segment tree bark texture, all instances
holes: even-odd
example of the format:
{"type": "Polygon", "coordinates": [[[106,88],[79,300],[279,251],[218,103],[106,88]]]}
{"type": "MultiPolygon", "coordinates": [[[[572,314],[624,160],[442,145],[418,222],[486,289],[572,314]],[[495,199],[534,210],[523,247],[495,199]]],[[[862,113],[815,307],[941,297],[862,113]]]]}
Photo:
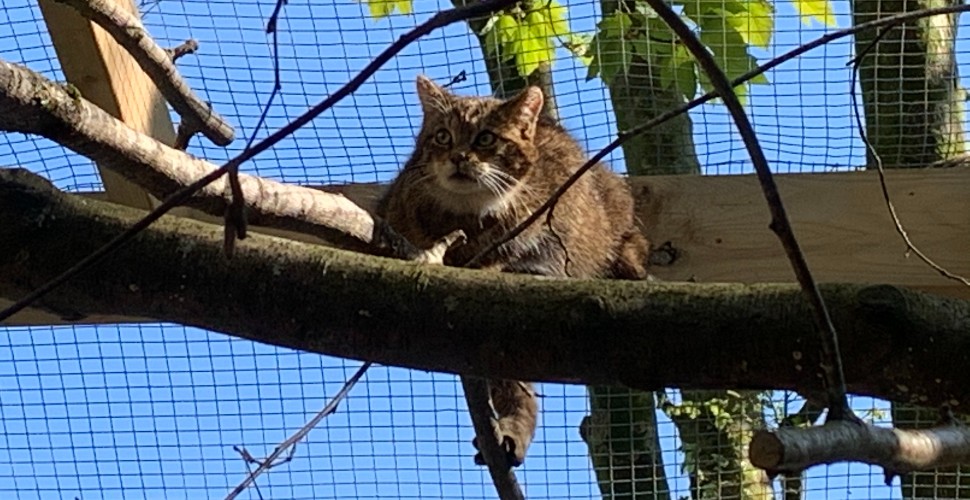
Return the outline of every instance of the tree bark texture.
{"type": "MultiPolygon", "coordinates": [[[[876,42],[882,31],[870,30],[856,34],[856,54],[867,53],[859,68],[859,77],[865,114],[866,135],[886,168],[924,167],[966,152],[966,141],[964,129],[965,91],[959,84],[955,52],[958,15],[952,14],[923,18],[888,31],[876,42]]],[[[954,0],[855,0],[853,4],[853,23],[858,24],[903,12],[955,4],[954,0]]],[[[872,167],[875,163],[872,152],[868,152],[867,164],[872,167]]]]}

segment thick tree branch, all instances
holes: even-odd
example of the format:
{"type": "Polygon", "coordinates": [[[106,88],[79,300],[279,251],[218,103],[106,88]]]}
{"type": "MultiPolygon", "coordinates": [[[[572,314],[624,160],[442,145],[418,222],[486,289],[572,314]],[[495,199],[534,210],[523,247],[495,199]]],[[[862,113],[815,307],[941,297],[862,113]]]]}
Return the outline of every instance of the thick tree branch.
{"type": "MultiPolygon", "coordinates": [[[[186,324],[270,344],[389,365],[498,378],[628,386],[647,390],[659,387],[777,389],[816,393],[820,390],[818,338],[803,298],[795,285],[664,284],[605,280],[562,280],[423,265],[375,257],[256,234],[241,242],[232,261],[223,258],[221,226],[166,216],[106,260],[51,293],[43,304],[57,311],[130,315],[186,324]]],[[[970,399],[970,304],[886,286],[830,285],[822,289],[843,338],[847,383],[853,393],[932,406],[948,404],[960,412],[970,399]]],[[[17,299],[133,224],[143,212],[59,192],[42,179],[23,170],[0,170],[0,256],[0,297],[17,299]]]]}
{"type": "Polygon", "coordinates": [[[831,421],[821,426],[800,429],[792,428],[781,428],[773,432],[760,431],[755,434],[750,447],[750,458],[754,465],[774,472],[801,471],[811,466],[849,461],[865,463],[884,467],[888,481],[899,474],[970,462],[970,426],[953,426],[916,430],[906,430],[872,426],[848,421],[831,421]]]}
{"type": "Polygon", "coordinates": [[[148,33],[141,21],[135,16],[111,3],[103,0],[54,0],[60,3],[68,5],[98,25],[114,38],[117,43],[125,48],[142,69],[152,80],[165,98],[182,118],[189,130],[200,132],[217,145],[226,146],[234,140],[234,131],[231,125],[209,105],[197,97],[175,67],[173,53],[161,48],[148,33]]]}

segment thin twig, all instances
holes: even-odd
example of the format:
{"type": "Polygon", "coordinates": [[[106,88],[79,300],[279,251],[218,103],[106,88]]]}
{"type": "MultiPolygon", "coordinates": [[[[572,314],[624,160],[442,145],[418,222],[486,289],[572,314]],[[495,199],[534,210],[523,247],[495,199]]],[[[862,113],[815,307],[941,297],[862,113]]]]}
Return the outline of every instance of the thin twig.
{"type": "Polygon", "coordinates": [[[353,376],[348,379],[340,390],[323,409],[319,412],[299,430],[275,448],[272,454],[262,461],[256,469],[252,472],[233,490],[227,495],[226,500],[232,500],[245,490],[262,473],[279,464],[275,461],[285,452],[290,450],[310,432],[320,421],[336,411],[339,404],[362,377],[371,366],[372,362],[365,362],[353,376]]]}
{"type": "MultiPolygon", "coordinates": [[[[582,166],[531,215],[501,238],[498,239],[467,261],[466,265],[473,265],[519,235],[555,204],[565,191],[573,185],[589,170],[611,153],[629,140],[647,131],[718,97],[719,93],[715,90],[694,99],[682,106],[665,112],[628,130],[620,131],[615,139],[591,158],[582,166]]],[[[861,31],[887,26],[897,25],[913,20],[943,14],[970,11],[970,5],[954,5],[950,6],[908,12],[871,21],[830,33],[779,56],[738,77],[731,82],[732,88],[768,71],[809,51],[861,31]]]]}
{"type": "Polygon", "coordinates": [[[163,49],[169,56],[173,62],[186,55],[194,53],[199,49],[199,43],[193,39],[187,39],[186,41],[176,47],[163,49]]]}
{"type": "Polygon", "coordinates": [[[889,193],[885,175],[885,170],[882,158],[868,138],[860,113],[855,89],[860,67],[864,59],[880,40],[893,28],[891,27],[883,30],[858,54],[849,63],[852,67],[849,89],[854,118],[857,126],[857,130],[869,153],[872,157],[876,165],[878,173],[882,195],[896,230],[905,244],[907,254],[912,253],[943,277],[959,282],[970,287],[970,282],[967,278],[950,271],[938,264],[918,248],[909,236],[907,231],[899,218],[889,193]]]}
{"type": "Polygon", "coordinates": [[[275,33],[277,30],[279,17],[283,7],[289,2],[286,0],[277,0],[274,10],[270,16],[267,23],[266,30],[267,33],[275,33]]]}
{"type": "Polygon", "coordinates": [[[853,415],[846,396],[846,388],[837,333],[822,296],[812,276],[791,226],[767,160],[751,124],[741,104],[733,90],[733,86],[712,56],[687,25],[663,0],[646,0],[678,36],[708,76],[711,83],[718,92],[732,117],[751,158],[772,216],[770,227],[778,236],[790,261],[797,279],[810,304],[821,342],[823,379],[826,386],[830,420],[852,419],[853,415]]]}
{"type": "Polygon", "coordinates": [[[414,41],[438,28],[504,8],[512,4],[517,0],[485,0],[468,6],[440,11],[427,21],[404,34],[374,59],[349,82],[289,124],[253,146],[248,148],[222,166],[173,194],[128,230],[110,241],[74,266],[32,292],[27,296],[0,312],[0,322],[27,307],[67,280],[99,261],[172,209],[188,200],[195,192],[219,178],[229,170],[265,151],[355,91],[386,63],[414,41]]]}
{"type": "MultiPolygon", "coordinates": [[[[246,239],[247,221],[244,196],[240,184],[238,166],[228,171],[231,194],[231,203],[227,206],[224,218],[225,228],[224,251],[228,258],[233,254],[235,238],[246,239]]],[[[278,0],[277,5],[268,23],[267,30],[272,36],[272,43],[271,47],[273,55],[274,83],[271,93],[247,142],[245,150],[251,148],[255,141],[259,131],[267,119],[269,110],[282,87],[280,73],[277,21],[283,5],[287,4],[285,0],[278,0]]]]}

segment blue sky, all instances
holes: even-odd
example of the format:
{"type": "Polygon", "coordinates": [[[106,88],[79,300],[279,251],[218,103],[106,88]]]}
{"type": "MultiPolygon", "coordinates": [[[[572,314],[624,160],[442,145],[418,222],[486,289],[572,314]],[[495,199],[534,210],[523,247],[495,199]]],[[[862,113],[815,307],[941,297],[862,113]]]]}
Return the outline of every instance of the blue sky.
{"type": "MultiPolygon", "coordinates": [[[[0,493],[26,498],[191,498],[224,496],[246,473],[233,445],[242,445],[261,457],[312,416],[357,368],[358,363],[283,350],[176,325],[107,325],[95,327],[5,328],[0,335],[0,493]]],[[[294,460],[258,480],[265,498],[493,498],[488,476],[470,462],[472,433],[456,377],[376,366],[335,414],[324,421],[298,449],[294,460]]],[[[470,79],[455,87],[459,93],[487,93],[488,83],[474,42],[462,24],[438,31],[403,52],[351,97],[246,166],[247,171],[296,184],[388,181],[410,152],[414,130],[421,121],[412,82],[419,71],[444,81],[464,70],[470,79]]],[[[862,164],[865,156],[853,125],[848,94],[851,39],[843,39],[770,72],[771,85],[754,87],[747,106],[773,168],[779,172],[824,172],[862,164]]],[[[164,0],[147,10],[146,24],[163,45],[174,45],[191,36],[201,42],[201,51],[180,61],[180,68],[196,89],[235,125],[241,138],[250,135],[272,86],[272,57],[263,28],[273,0],[164,0]]],[[[280,30],[283,93],[270,113],[269,130],[275,130],[342,85],[384,47],[444,4],[415,0],[416,14],[373,21],[355,1],[317,2],[290,0],[280,30]]],[[[528,462],[518,474],[530,498],[593,498],[598,495],[578,426],[587,409],[582,387],[543,384],[542,422],[528,462]]],[[[557,97],[564,123],[592,152],[606,145],[616,133],[602,82],[585,80],[586,68],[562,51],[556,65],[557,97]]],[[[101,188],[92,163],[43,140],[8,133],[0,137],[0,166],[23,165],[43,174],[65,189],[80,191],[101,188]]],[[[0,8],[0,58],[25,64],[53,78],[63,79],[34,1],[4,0],[0,8]]],[[[723,108],[715,103],[692,112],[698,154],[707,174],[750,173],[748,158],[723,108]]],[[[857,465],[813,468],[807,498],[887,498],[898,493],[883,486],[880,471],[857,465]]],[[[770,49],[753,52],[761,61],[824,34],[823,26],[802,24],[787,1],[777,3],[776,32],[770,49]]],[[[676,496],[688,494],[673,426],[661,416],[667,474],[676,496]]],[[[573,30],[591,32],[599,16],[595,1],[568,1],[573,30]]],[[[245,142],[241,139],[225,150],[194,140],[190,151],[218,164],[238,152],[245,142]]],[[[886,403],[858,397],[853,402],[858,410],[885,409],[886,403]]],[[[839,27],[849,26],[848,1],[835,2],[839,27]]],[[[615,169],[623,171],[621,154],[611,157],[615,169]]],[[[958,41],[959,61],[965,61],[965,41],[958,41]]]]}

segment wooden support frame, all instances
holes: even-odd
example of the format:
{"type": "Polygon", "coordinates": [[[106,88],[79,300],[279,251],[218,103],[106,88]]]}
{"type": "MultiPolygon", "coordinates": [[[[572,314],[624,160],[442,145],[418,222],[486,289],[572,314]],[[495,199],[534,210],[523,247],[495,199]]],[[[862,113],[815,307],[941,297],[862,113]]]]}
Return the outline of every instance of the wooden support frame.
{"type": "MultiPolygon", "coordinates": [[[[652,272],[661,279],[673,281],[724,282],[794,282],[791,269],[778,240],[768,227],[770,220],[766,203],[754,175],[739,176],[660,176],[631,178],[631,184],[637,199],[637,212],[655,246],[669,242],[679,255],[672,265],[653,268],[652,272]]],[[[896,232],[881,193],[877,172],[777,175],[776,180],[798,238],[814,274],[819,282],[885,283],[970,300],[970,287],[942,277],[913,255],[908,257],[904,243],[896,232]]],[[[965,197],[970,190],[970,170],[962,168],[923,170],[895,170],[887,173],[887,183],[894,205],[912,240],[936,261],[954,273],[970,277],[970,211],[965,197]]],[[[384,186],[371,184],[324,187],[342,193],[366,209],[372,209],[384,186]]],[[[19,324],[64,324],[57,316],[34,310],[31,314],[18,315],[19,324]]],[[[112,323],[138,321],[134,318],[90,317],[84,323],[112,323]]],[[[257,231],[288,235],[282,231],[252,228],[257,231]]],[[[211,222],[222,223],[214,217],[203,217],[211,222]]]]}
{"type": "MultiPolygon", "coordinates": [[[[175,131],[166,102],[155,85],[134,60],[111,36],[70,7],[51,0],[38,1],[62,69],[68,81],[78,89],[84,97],[136,130],[171,146],[175,140],[175,131]]],[[[150,209],[155,202],[146,191],[112,171],[99,167],[99,171],[108,199],[114,202],[137,208],[150,209]]],[[[140,12],[131,0],[112,0],[120,7],[136,15],[140,12]]]]}

